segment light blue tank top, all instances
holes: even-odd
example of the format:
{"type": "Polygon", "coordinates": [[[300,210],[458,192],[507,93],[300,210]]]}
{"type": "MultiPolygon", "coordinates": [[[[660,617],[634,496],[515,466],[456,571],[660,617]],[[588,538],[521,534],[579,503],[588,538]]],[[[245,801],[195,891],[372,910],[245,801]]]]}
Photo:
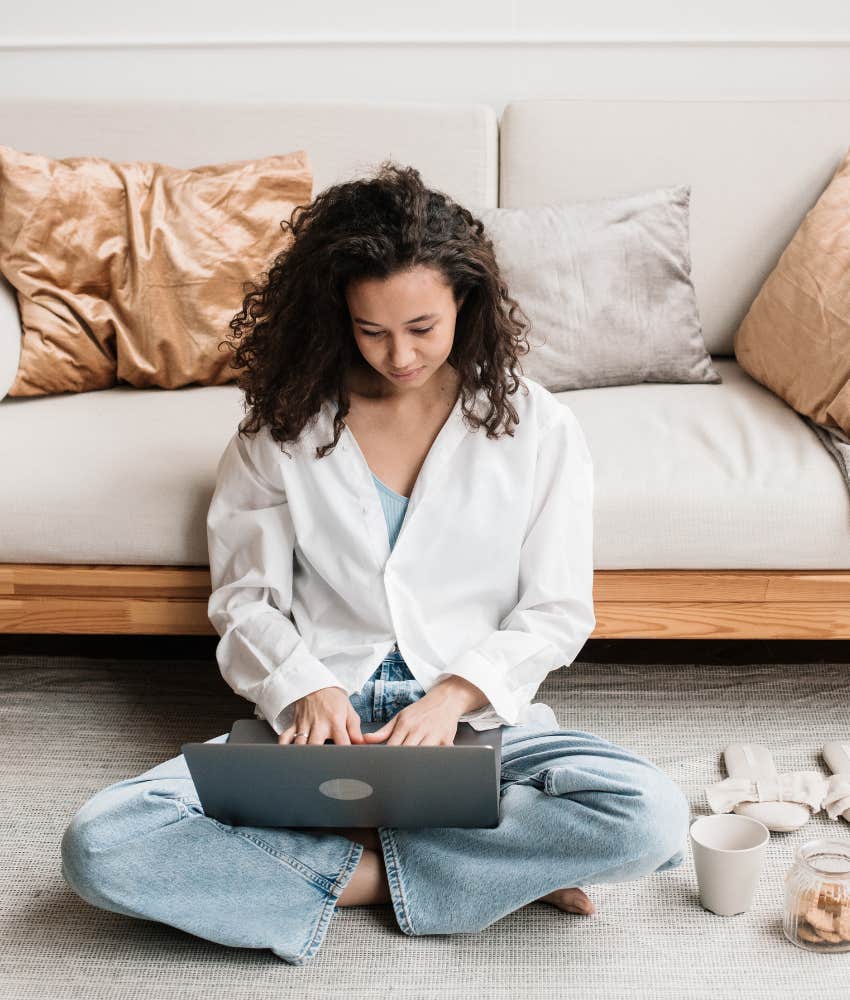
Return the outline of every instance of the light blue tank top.
{"type": "Polygon", "coordinates": [[[407,507],[409,499],[397,493],[384,484],[373,472],[372,477],[377,487],[387,526],[391,551],[395,544],[407,507]]]}

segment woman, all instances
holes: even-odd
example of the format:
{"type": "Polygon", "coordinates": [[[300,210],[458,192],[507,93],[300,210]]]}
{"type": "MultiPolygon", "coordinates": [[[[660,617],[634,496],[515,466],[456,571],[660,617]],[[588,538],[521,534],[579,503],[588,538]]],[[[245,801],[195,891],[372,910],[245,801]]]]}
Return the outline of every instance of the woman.
{"type": "Polygon", "coordinates": [[[657,766],[585,731],[562,730],[549,706],[531,701],[547,673],[574,660],[595,626],[592,598],[592,464],[583,433],[572,411],[535,381],[517,374],[518,355],[527,351],[525,317],[505,286],[483,224],[453,200],[424,186],[417,170],[383,163],[375,177],[329,187],[283,225],[293,237],[233,320],[236,367],[250,412],[222,454],[207,522],[212,586],[208,614],[220,637],[216,655],[224,679],[275,729],[280,744],[452,745],[460,720],[481,729],[503,726],[500,820],[498,828],[266,829],[228,826],[204,815],[182,755],[96,793],[76,814],[62,838],[63,871],[71,887],[95,906],[163,922],[226,945],[267,948],[292,965],[306,964],[318,950],[336,906],[389,902],[404,934],[476,932],[531,901],[542,900],[571,913],[595,911],[580,884],[628,880],[681,865],[689,815],[686,796],[657,766]],[[373,735],[361,733],[362,721],[385,723],[373,735]]]}

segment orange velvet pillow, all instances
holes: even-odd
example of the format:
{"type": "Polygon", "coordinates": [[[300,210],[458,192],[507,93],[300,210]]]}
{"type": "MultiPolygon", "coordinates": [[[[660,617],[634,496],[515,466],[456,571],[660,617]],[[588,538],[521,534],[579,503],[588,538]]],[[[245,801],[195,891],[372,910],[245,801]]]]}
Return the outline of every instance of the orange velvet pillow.
{"type": "Polygon", "coordinates": [[[850,436],[850,149],[822,194],[808,213],[756,297],[735,336],[734,347],[737,360],[746,371],[800,413],[826,428],[838,428],[850,436]]]}
{"type": "Polygon", "coordinates": [[[242,307],[244,281],[257,279],[290,240],[279,227],[297,205],[308,204],[312,197],[312,171],[306,151],[183,169],[152,162],[115,162],[99,157],[53,158],[0,146],[0,271],[17,291],[23,335],[20,363],[8,396],[33,396],[108,388],[121,379],[137,387],[177,388],[192,383],[211,385],[233,381],[237,374],[229,365],[231,352],[216,347],[230,333],[229,322],[242,307]]]}

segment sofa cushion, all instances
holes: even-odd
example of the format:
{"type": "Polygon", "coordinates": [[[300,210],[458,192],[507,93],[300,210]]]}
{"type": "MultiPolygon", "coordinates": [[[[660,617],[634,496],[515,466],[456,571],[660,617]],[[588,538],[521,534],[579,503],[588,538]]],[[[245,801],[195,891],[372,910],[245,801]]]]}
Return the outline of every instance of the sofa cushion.
{"type": "Polygon", "coordinates": [[[69,157],[61,160],[0,145],[0,271],[18,291],[23,332],[20,365],[8,396],[28,396],[104,389],[121,380],[139,388],[221,384],[235,379],[230,352],[217,348],[229,332],[229,322],[242,307],[244,282],[256,279],[288,242],[279,223],[312,197],[312,174],[306,151],[183,169],[154,162],[119,162],[100,157],[69,157]]]}
{"type": "Polygon", "coordinates": [[[553,392],[643,382],[720,382],[705,348],[690,269],[689,230],[689,187],[682,185],[626,197],[521,208],[494,208],[480,213],[509,291],[530,321],[529,353],[522,357],[522,370],[553,392]]]}
{"type": "Polygon", "coordinates": [[[561,393],[586,431],[596,474],[595,566],[600,569],[789,569],[846,568],[850,563],[850,498],[834,461],[801,416],[744,372],[733,358],[713,358],[724,383],[713,385],[644,384],[561,393]]]}
{"type": "Polygon", "coordinates": [[[243,415],[243,395],[234,383],[216,387],[188,387],[178,390],[143,390],[121,385],[98,392],[4,399],[0,404],[0,503],[0,562],[208,565],[205,518],[212,495],[218,458],[243,415]]]}
{"type": "MultiPolygon", "coordinates": [[[[595,568],[843,568],[850,564],[849,499],[833,460],[798,414],[748,375],[731,359],[718,359],[722,384],[638,384],[558,393],[582,422],[595,463],[595,568]]],[[[96,393],[3,400],[0,407],[0,562],[207,565],[205,518],[214,487],[217,463],[243,413],[241,392],[233,385],[151,391],[122,386],[96,393]]]]}
{"type": "Polygon", "coordinates": [[[756,297],[735,336],[735,354],[740,365],[759,382],[773,391],[800,413],[827,428],[836,428],[850,436],[850,149],[830,183],[809,212],[756,297]]]}
{"type": "Polygon", "coordinates": [[[417,166],[426,182],[463,203],[496,205],[498,189],[498,118],[495,110],[487,103],[432,102],[340,100],[292,100],[270,94],[258,100],[199,99],[195,97],[132,100],[96,99],[7,98],[0,101],[1,142],[19,149],[37,150],[48,156],[99,156],[118,161],[147,160],[188,168],[200,163],[214,163],[261,158],[280,151],[281,136],[289,149],[307,149],[313,171],[315,192],[368,171],[387,156],[417,166]]]}

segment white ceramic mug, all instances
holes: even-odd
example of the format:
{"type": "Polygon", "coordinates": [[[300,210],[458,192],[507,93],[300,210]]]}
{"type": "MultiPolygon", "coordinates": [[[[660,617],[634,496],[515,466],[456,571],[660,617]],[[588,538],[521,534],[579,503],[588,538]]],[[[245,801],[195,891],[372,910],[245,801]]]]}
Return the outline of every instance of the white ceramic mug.
{"type": "Polygon", "coordinates": [[[690,836],[699,890],[700,901],[703,907],[717,914],[726,916],[742,913],[749,909],[762,869],[770,836],[768,828],[756,819],[730,812],[703,816],[695,820],[690,827],[690,836]]]}

